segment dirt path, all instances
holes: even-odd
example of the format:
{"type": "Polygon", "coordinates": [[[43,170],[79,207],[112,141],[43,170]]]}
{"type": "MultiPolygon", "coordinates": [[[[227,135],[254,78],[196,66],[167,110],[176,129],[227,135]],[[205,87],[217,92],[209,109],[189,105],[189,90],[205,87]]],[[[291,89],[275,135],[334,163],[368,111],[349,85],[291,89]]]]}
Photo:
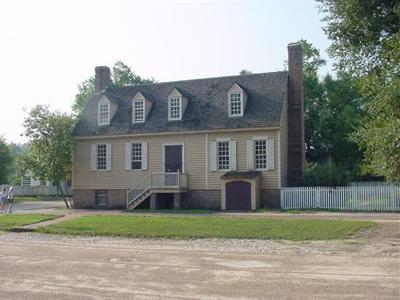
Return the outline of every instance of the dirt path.
{"type": "MultiPolygon", "coordinates": [[[[282,243],[282,249],[294,248],[290,251],[282,254],[268,252],[268,247],[277,247],[277,242],[265,241],[264,248],[257,241],[223,240],[206,240],[184,241],[99,238],[77,238],[29,233],[1,233],[0,238],[0,288],[2,299],[189,299],[399,299],[399,273],[400,267],[398,257],[384,256],[364,256],[343,252],[339,254],[329,254],[328,250],[318,254],[312,251],[307,254],[295,249],[296,243],[282,243]]],[[[305,249],[313,249],[307,245],[303,245],[305,249]]]]}

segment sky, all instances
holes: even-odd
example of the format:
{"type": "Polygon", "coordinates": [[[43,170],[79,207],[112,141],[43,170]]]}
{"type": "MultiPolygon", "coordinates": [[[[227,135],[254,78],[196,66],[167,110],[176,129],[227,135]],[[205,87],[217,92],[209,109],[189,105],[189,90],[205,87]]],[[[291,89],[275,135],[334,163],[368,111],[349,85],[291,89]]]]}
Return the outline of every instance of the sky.
{"type": "Polygon", "coordinates": [[[57,1],[37,0],[33,1],[1,0],[0,5],[0,85],[1,89],[0,134],[9,142],[25,143],[28,139],[22,136],[24,119],[31,108],[38,104],[47,104],[53,110],[70,112],[80,82],[93,75],[95,66],[102,65],[112,66],[118,59],[131,66],[135,73],[143,77],[154,77],[158,82],[233,75],[245,68],[255,73],[281,70],[287,55],[287,44],[304,38],[321,50],[321,54],[330,63],[321,71],[327,73],[332,65],[325,50],[330,45],[322,29],[323,24],[316,2],[303,0],[283,1],[253,0],[231,1],[176,1],[80,0],[57,1]]]}

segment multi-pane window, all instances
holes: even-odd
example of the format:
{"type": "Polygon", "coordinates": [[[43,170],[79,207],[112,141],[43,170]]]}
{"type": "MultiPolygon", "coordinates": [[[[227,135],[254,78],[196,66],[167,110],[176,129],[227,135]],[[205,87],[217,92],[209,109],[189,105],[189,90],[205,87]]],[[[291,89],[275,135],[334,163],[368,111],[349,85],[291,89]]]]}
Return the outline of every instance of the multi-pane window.
{"type": "Polygon", "coordinates": [[[169,120],[180,120],[181,118],[181,99],[179,98],[170,98],[169,101],[169,120]]]}
{"type": "Polygon", "coordinates": [[[133,122],[144,122],[144,101],[134,101],[133,104],[133,122]]]}
{"type": "Polygon", "coordinates": [[[96,162],[97,170],[105,170],[107,169],[107,165],[106,148],[106,144],[98,144],[97,147],[97,160],[96,162]]]}
{"type": "Polygon", "coordinates": [[[131,169],[142,169],[142,143],[132,143],[131,146],[132,153],[131,160],[131,169]]]}
{"type": "Polygon", "coordinates": [[[218,170],[229,170],[229,141],[222,141],[224,142],[219,142],[217,143],[218,165],[218,170]]]}
{"type": "Polygon", "coordinates": [[[233,116],[241,116],[242,114],[242,104],[241,93],[231,93],[230,96],[230,115],[233,116]]]}
{"type": "Polygon", "coordinates": [[[107,200],[108,196],[107,194],[107,190],[96,190],[95,193],[95,204],[98,206],[107,206],[107,200]]]}
{"type": "Polygon", "coordinates": [[[107,104],[100,104],[99,107],[99,124],[101,125],[108,124],[109,122],[109,105],[107,104]]]}
{"type": "Polygon", "coordinates": [[[257,140],[256,139],[254,149],[255,147],[255,165],[256,169],[267,169],[267,141],[265,140],[257,140]]]}

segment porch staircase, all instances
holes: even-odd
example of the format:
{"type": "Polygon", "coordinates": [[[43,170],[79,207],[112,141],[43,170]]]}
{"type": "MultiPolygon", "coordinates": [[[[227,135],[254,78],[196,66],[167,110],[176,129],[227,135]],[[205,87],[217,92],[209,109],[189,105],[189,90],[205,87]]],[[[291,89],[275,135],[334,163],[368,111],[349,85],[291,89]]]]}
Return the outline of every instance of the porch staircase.
{"type": "Polygon", "coordinates": [[[178,172],[172,173],[151,173],[147,176],[137,185],[133,188],[127,191],[127,209],[134,209],[142,203],[154,193],[179,193],[183,192],[187,190],[187,174],[182,173],[178,172]]]}

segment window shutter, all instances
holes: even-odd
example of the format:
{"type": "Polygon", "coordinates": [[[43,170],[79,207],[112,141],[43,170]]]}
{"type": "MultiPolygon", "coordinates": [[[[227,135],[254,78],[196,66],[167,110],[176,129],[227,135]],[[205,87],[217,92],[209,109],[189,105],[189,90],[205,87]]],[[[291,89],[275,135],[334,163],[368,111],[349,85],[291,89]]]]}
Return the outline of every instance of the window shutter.
{"type": "Polygon", "coordinates": [[[146,142],[142,142],[142,168],[143,170],[147,170],[148,168],[147,163],[148,165],[148,143],[146,142]]]}
{"type": "Polygon", "coordinates": [[[112,145],[110,144],[106,144],[106,170],[111,170],[112,154],[112,145]]]}
{"type": "Polygon", "coordinates": [[[236,170],[237,166],[236,165],[236,141],[230,141],[229,144],[229,169],[232,170],[236,170]]]}
{"type": "Polygon", "coordinates": [[[217,149],[216,144],[216,142],[210,142],[209,147],[209,170],[212,171],[216,171],[217,167],[216,154],[217,149]]]}
{"type": "Polygon", "coordinates": [[[254,141],[252,140],[247,140],[247,166],[248,170],[253,170],[254,168],[254,141]]]}
{"type": "Polygon", "coordinates": [[[91,147],[90,162],[91,160],[91,171],[96,171],[97,167],[96,169],[97,152],[97,146],[96,144],[92,144],[91,147]]]}
{"type": "Polygon", "coordinates": [[[131,165],[132,155],[132,148],[131,143],[126,143],[125,146],[125,169],[127,170],[131,170],[132,164],[131,165]]]}
{"type": "Polygon", "coordinates": [[[273,170],[274,168],[274,140],[272,139],[268,139],[267,142],[267,169],[269,170],[273,170]]]}

